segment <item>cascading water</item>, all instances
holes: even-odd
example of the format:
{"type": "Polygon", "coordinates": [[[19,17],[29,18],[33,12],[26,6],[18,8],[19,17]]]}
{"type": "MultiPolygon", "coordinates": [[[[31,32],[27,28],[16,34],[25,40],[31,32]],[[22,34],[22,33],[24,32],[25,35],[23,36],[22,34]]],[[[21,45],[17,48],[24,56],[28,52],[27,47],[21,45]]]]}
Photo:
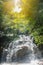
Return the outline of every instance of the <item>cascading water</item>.
{"type": "MultiPolygon", "coordinates": [[[[38,61],[41,57],[40,51],[39,51],[37,47],[33,42],[33,37],[24,35],[19,35],[19,37],[16,41],[14,40],[9,44],[8,48],[3,50],[3,52],[2,61],[8,63],[13,63],[12,65],[15,64],[13,65],[17,65],[15,63],[28,63],[28,65],[40,65],[36,63],[38,62],[38,61]]],[[[8,65],[6,64],[1,64],[4,65],[8,65]]],[[[10,65],[12,64],[10,64],[8,64],[10,65]]],[[[19,65],[20,64],[18,64],[18,65],[19,65]]]]}

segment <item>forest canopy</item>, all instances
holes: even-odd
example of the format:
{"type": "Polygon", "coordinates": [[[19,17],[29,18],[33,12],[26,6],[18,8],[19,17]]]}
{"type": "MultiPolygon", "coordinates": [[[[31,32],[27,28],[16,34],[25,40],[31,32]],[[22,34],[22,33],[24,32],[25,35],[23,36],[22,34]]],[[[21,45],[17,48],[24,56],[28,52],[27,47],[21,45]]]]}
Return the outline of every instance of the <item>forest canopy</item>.
{"type": "MultiPolygon", "coordinates": [[[[8,42],[8,40],[13,40],[15,36],[16,37],[19,33],[23,33],[24,34],[28,33],[28,35],[31,34],[34,38],[35,39],[35,42],[37,45],[40,46],[41,44],[43,44],[43,1],[42,0],[0,0],[0,38],[3,39],[3,35],[5,39],[4,39],[4,42],[6,42],[6,39],[7,39],[7,42],[8,42]],[[8,37],[6,38],[6,37],[8,37]]],[[[1,45],[0,46],[2,46],[2,41],[1,41],[1,45]]],[[[3,45],[5,44],[3,43],[3,45]]]]}

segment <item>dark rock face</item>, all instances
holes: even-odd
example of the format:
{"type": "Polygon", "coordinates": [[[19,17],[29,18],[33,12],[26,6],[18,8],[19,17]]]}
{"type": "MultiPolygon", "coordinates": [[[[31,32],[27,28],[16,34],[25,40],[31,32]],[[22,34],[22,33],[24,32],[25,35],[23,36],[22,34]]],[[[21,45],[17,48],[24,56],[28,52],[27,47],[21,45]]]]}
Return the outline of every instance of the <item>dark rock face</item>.
{"type": "Polygon", "coordinates": [[[38,52],[38,48],[35,46],[33,47],[34,51],[34,55],[35,54],[38,52]]]}
{"type": "Polygon", "coordinates": [[[25,57],[28,53],[28,47],[26,46],[22,46],[21,49],[17,50],[17,52],[12,55],[12,60],[18,59],[17,60],[24,58],[24,55],[25,57]]]}
{"type": "Polygon", "coordinates": [[[32,53],[31,47],[30,49],[28,46],[22,46],[21,49],[18,50],[16,54],[17,56],[17,58],[21,58],[28,54],[32,53]]]}
{"type": "Polygon", "coordinates": [[[22,48],[18,50],[16,54],[17,54],[17,58],[23,58],[28,52],[28,47],[27,46],[23,46],[22,48]]]}
{"type": "Polygon", "coordinates": [[[25,58],[27,55],[32,53],[32,51],[30,47],[24,45],[23,47],[22,45],[20,49],[15,52],[17,53],[13,53],[12,58],[12,60],[18,59],[17,60],[25,58]]]}
{"type": "Polygon", "coordinates": [[[38,47],[42,54],[42,58],[43,56],[43,44],[40,44],[38,47]]]}

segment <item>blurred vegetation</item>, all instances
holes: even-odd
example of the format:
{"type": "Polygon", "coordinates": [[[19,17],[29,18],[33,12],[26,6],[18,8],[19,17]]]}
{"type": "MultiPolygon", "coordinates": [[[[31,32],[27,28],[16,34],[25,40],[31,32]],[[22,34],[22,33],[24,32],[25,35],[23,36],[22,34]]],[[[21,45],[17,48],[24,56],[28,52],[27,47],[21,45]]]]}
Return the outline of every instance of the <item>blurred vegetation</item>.
{"type": "Polygon", "coordinates": [[[12,12],[12,8],[14,7],[12,0],[0,0],[0,51],[1,49],[0,53],[5,46],[6,48],[6,44],[7,46],[13,39],[18,37],[19,34],[27,34],[27,35],[31,34],[34,38],[35,42],[41,50],[42,48],[43,50],[43,1],[41,0],[28,0],[30,1],[26,0],[24,0],[26,1],[22,0],[23,5],[22,3],[21,8],[23,8],[23,9],[20,13],[12,12]],[[28,4],[29,4],[29,5],[28,6],[28,4]]]}
{"type": "MultiPolygon", "coordinates": [[[[39,5],[38,13],[36,19],[36,24],[35,22],[34,28],[32,32],[33,36],[34,34],[35,39],[35,43],[40,47],[42,45],[43,47],[43,1],[41,0],[40,0],[39,5]]],[[[43,48],[42,49],[43,51],[43,48]]]]}

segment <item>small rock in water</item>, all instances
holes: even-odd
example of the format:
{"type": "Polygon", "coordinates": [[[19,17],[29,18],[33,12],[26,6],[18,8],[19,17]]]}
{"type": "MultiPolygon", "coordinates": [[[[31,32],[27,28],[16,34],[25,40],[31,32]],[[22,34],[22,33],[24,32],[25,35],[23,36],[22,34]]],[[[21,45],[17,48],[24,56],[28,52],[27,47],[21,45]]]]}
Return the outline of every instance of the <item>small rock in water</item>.
{"type": "Polygon", "coordinates": [[[37,64],[42,65],[43,65],[43,59],[40,59],[39,63],[37,64]]]}

